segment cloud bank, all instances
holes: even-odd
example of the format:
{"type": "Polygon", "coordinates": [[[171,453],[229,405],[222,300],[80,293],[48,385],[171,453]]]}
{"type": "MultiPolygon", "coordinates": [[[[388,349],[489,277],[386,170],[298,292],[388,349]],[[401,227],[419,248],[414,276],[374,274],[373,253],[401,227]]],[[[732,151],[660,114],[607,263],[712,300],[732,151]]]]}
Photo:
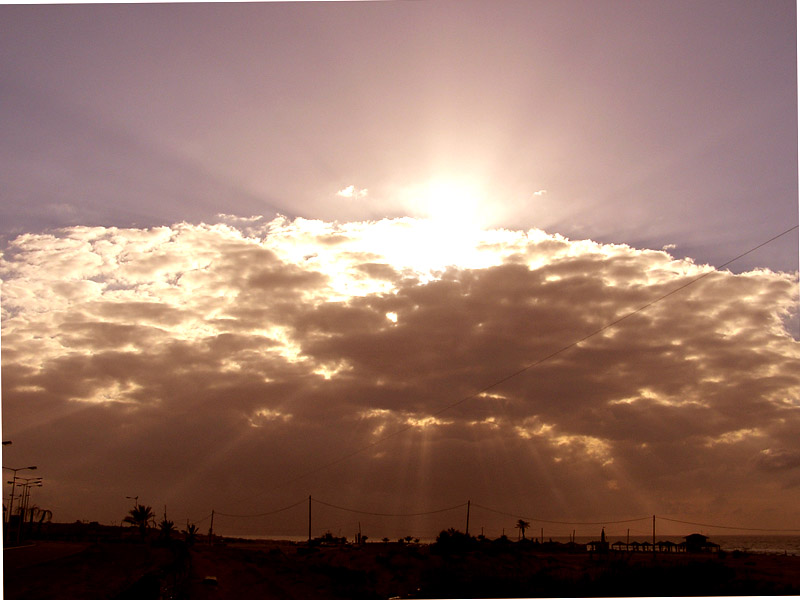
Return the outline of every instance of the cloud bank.
{"type": "MultiPolygon", "coordinates": [[[[571,240],[537,230],[472,232],[469,236],[433,229],[429,222],[405,219],[340,224],[279,218],[272,221],[134,229],[74,227],[51,234],[26,234],[15,239],[2,258],[2,379],[4,439],[12,439],[5,461],[37,464],[46,483],[38,497],[60,520],[89,519],[120,522],[133,495],[154,506],[168,505],[175,519],[204,517],[212,509],[233,514],[260,514],[311,494],[334,503],[379,512],[417,512],[467,501],[525,516],[568,521],[607,521],[651,514],[756,527],[800,527],[800,368],[800,346],[782,325],[798,303],[797,275],[760,270],[734,275],[657,251],[571,240]],[[705,278],[571,347],[576,342],[705,273],[705,278]]],[[[228,519],[228,532],[304,533],[302,510],[277,522],[228,519]]],[[[461,517],[445,514],[396,525],[415,535],[434,535],[441,526],[462,526],[461,517]]],[[[350,535],[358,516],[329,512],[315,525],[350,535]]],[[[510,518],[489,512],[472,517],[492,536],[513,528],[510,518]]],[[[395,534],[384,521],[372,525],[395,534]]]]}

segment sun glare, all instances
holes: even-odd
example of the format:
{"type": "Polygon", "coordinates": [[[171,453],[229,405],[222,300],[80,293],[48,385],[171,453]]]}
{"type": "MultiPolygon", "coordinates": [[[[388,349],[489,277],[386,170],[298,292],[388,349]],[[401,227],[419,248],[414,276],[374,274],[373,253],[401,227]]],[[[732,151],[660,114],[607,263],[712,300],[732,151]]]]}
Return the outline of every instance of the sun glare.
{"type": "Polygon", "coordinates": [[[395,239],[396,227],[391,233],[386,231],[376,243],[391,260],[391,254],[400,253],[400,263],[405,263],[419,269],[440,269],[450,265],[477,266],[485,261],[487,257],[480,257],[476,247],[482,231],[482,212],[488,208],[480,185],[466,177],[446,177],[442,176],[423,183],[407,187],[399,193],[411,220],[406,222],[406,230],[399,239],[395,239]]]}
{"type": "Polygon", "coordinates": [[[480,204],[480,193],[477,185],[464,181],[449,179],[438,179],[430,182],[423,187],[419,194],[420,210],[421,215],[437,223],[446,228],[480,228],[479,214],[480,204]]]}

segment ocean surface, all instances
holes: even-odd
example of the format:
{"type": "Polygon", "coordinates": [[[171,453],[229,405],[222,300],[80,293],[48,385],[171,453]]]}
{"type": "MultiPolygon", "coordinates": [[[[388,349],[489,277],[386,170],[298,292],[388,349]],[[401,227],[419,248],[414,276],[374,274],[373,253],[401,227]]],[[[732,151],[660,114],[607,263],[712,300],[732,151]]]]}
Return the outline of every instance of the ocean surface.
{"type": "Polygon", "coordinates": [[[720,544],[722,550],[732,551],[739,550],[757,553],[800,555],[800,536],[727,536],[723,535],[712,538],[714,542],[720,544]]]}

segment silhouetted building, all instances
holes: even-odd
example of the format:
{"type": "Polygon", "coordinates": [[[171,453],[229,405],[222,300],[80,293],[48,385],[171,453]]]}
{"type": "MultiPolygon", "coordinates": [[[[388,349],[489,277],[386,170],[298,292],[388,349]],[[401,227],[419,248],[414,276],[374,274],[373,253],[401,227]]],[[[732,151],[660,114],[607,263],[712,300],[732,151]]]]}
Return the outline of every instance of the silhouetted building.
{"type": "Polygon", "coordinates": [[[601,531],[601,537],[600,541],[592,541],[587,544],[588,548],[590,552],[595,552],[603,554],[608,553],[609,549],[609,544],[606,539],[604,528],[601,531]]]}
{"type": "Polygon", "coordinates": [[[720,547],[719,545],[708,541],[708,537],[701,534],[694,533],[684,537],[685,541],[679,545],[684,546],[686,552],[694,553],[701,552],[711,552],[718,551],[720,547]]]}
{"type": "Polygon", "coordinates": [[[657,541],[657,547],[659,552],[673,552],[677,551],[678,544],[671,541],[657,541]]]}
{"type": "Polygon", "coordinates": [[[612,550],[617,551],[628,550],[628,544],[622,541],[616,541],[611,545],[612,549],[612,550]]]}

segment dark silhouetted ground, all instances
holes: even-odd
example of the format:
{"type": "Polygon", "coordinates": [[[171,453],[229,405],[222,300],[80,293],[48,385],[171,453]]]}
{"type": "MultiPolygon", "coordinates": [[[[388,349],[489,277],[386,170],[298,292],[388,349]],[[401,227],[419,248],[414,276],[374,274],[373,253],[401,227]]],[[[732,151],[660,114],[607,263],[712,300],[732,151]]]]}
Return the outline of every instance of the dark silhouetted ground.
{"type": "Polygon", "coordinates": [[[82,543],[75,541],[37,541],[35,547],[4,550],[4,589],[6,599],[103,598],[122,599],[131,598],[297,599],[304,598],[387,599],[391,597],[540,597],[780,595],[800,594],[800,557],[729,554],[721,555],[686,555],[614,554],[600,556],[584,553],[544,552],[529,545],[511,543],[474,545],[468,549],[392,543],[371,543],[361,546],[321,546],[313,548],[288,542],[232,542],[212,546],[199,542],[188,553],[182,541],[167,546],[131,539],[82,543]]]}

